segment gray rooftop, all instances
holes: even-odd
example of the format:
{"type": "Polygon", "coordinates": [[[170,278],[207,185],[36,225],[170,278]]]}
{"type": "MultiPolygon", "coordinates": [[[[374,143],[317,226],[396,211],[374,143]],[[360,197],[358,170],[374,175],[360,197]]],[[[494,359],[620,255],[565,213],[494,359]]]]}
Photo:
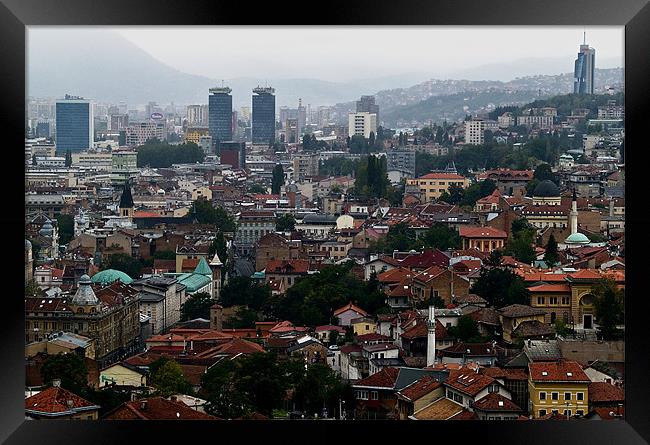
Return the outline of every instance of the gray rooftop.
{"type": "Polygon", "coordinates": [[[557,340],[530,340],[525,342],[524,347],[524,353],[530,361],[552,361],[562,359],[562,354],[558,344],[557,340]]]}

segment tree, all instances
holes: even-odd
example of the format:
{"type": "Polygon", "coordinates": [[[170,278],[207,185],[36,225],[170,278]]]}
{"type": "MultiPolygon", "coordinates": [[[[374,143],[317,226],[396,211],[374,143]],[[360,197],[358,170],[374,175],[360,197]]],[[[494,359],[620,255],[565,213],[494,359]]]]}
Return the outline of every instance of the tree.
{"type": "Polygon", "coordinates": [[[497,267],[488,268],[484,266],[481,270],[480,275],[473,287],[470,291],[487,300],[489,304],[498,308],[512,304],[530,304],[530,294],[522,278],[510,270],[505,268],[497,267]]]}
{"type": "Polygon", "coordinates": [[[407,223],[399,223],[391,226],[388,233],[385,237],[370,243],[369,250],[371,252],[391,253],[396,250],[401,251],[408,251],[418,247],[418,242],[416,239],[416,232],[411,228],[409,228],[407,223]]]}
{"type": "Polygon", "coordinates": [[[169,397],[170,395],[178,393],[191,395],[193,391],[190,384],[185,379],[181,366],[175,360],[166,359],[160,366],[154,367],[155,371],[151,372],[151,367],[149,383],[156,388],[158,393],[164,397],[169,397]]]}
{"type": "Polygon", "coordinates": [[[550,165],[546,163],[541,164],[535,169],[533,177],[538,181],[541,182],[545,180],[549,180],[553,182],[557,185],[559,181],[558,180],[557,176],[553,173],[550,165]]]}
{"type": "Polygon", "coordinates": [[[156,139],[151,139],[143,145],[136,148],[137,156],[137,167],[143,167],[148,166],[154,168],[167,168],[172,166],[172,164],[203,162],[205,155],[204,151],[196,144],[191,142],[175,145],[171,145],[166,142],[161,142],[156,139]]]}
{"type": "Polygon", "coordinates": [[[40,289],[34,278],[33,278],[27,282],[25,288],[25,296],[36,296],[39,292],[40,289]]]}
{"type": "Polygon", "coordinates": [[[512,222],[511,228],[512,236],[507,242],[505,250],[506,254],[510,255],[519,261],[529,264],[533,263],[536,258],[535,251],[533,247],[534,240],[536,233],[536,228],[528,223],[528,221],[524,218],[520,218],[512,222]]]}
{"type": "Polygon", "coordinates": [[[286,379],[284,377],[282,368],[279,366],[276,355],[272,353],[260,352],[241,357],[233,377],[233,385],[235,390],[244,396],[257,411],[266,415],[271,415],[273,408],[280,406],[285,394],[287,387],[286,379]]]}
{"type": "Polygon", "coordinates": [[[267,188],[257,183],[253,183],[248,186],[248,193],[259,194],[263,194],[267,193],[267,188]]]}
{"type": "Polygon", "coordinates": [[[209,257],[213,257],[216,252],[220,260],[225,264],[228,258],[227,251],[227,245],[223,233],[220,229],[216,235],[211,244],[208,253],[209,257]]]}
{"type": "Polygon", "coordinates": [[[189,296],[186,301],[182,304],[180,309],[181,313],[181,321],[193,320],[199,318],[210,319],[210,308],[215,302],[209,293],[205,292],[201,292],[189,296]]]}
{"type": "Polygon", "coordinates": [[[69,148],[66,152],[65,159],[65,167],[70,167],[72,164],[72,154],[70,149],[69,148]]]}
{"type": "Polygon", "coordinates": [[[225,232],[234,232],[236,229],[236,224],[233,218],[221,207],[214,207],[205,197],[201,197],[194,201],[190,212],[197,220],[201,224],[211,224],[218,227],[225,232]]]}
{"type": "Polygon", "coordinates": [[[72,215],[63,213],[56,216],[57,221],[57,225],[59,233],[59,240],[60,244],[65,244],[69,243],[72,239],[74,235],[74,219],[72,215]]]}
{"type": "Polygon", "coordinates": [[[73,353],[49,355],[43,363],[41,370],[41,374],[44,384],[51,385],[53,380],[57,379],[61,380],[61,387],[70,391],[76,394],[80,394],[83,389],[87,386],[87,379],[88,371],[83,358],[73,353]]]}
{"type": "Polygon", "coordinates": [[[106,260],[102,262],[102,270],[113,269],[121,271],[133,278],[139,278],[141,275],[142,263],[129,255],[124,253],[117,253],[109,256],[106,260]]]}
{"type": "Polygon", "coordinates": [[[240,305],[247,306],[254,310],[260,310],[270,297],[271,293],[270,289],[268,285],[259,285],[249,277],[242,276],[230,279],[226,285],[221,290],[220,296],[221,304],[225,307],[240,305]]]}
{"type": "Polygon", "coordinates": [[[473,318],[468,315],[464,315],[459,317],[457,325],[449,328],[448,329],[449,334],[454,337],[464,342],[481,342],[482,340],[479,331],[477,322],[473,318]]]}
{"type": "Polygon", "coordinates": [[[295,230],[295,218],[291,213],[286,213],[276,218],[276,231],[281,232],[290,232],[295,230]]]}
{"type": "Polygon", "coordinates": [[[611,279],[606,279],[595,285],[592,289],[592,293],[595,297],[594,302],[594,306],[596,313],[596,319],[599,325],[598,329],[603,339],[608,340],[619,338],[621,333],[617,327],[623,321],[624,307],[624,294],[622,290],[618,289],[616,282],[611,279]]]}
{"type": "Polygon", "coordinates": [[[544,255],[544,261],[549,267],[553,267],[558,261],[559,257],[558,250],[558,246],[553,234],[551,234],[547,243],[546,248],[544,255]]]}
{"type": "Polygon", "coordinates": [[[272,194],[279,194],[282,186],[285,183],[284,178],[284,173],[283,168],[281,164],[276,164],[272,172],[272,194]]]}
{"type": "Polygon", "coordinates": [[[321,363],[316,363],[309,366],[305,375],[296,386],[294,400],[299,407],[311,414],[316,414],[321,415],[323,408],[329,408],[327,413],[333,413],[334,409],[338,408],[338,400],[341,396],[343,392],[343,385],[340,378],[335,373],[328,365],[321,363]]]}
{"type": "Polygon", "coordinates": [[[245,306],[240,306],[237,310],[236,314],[228,320],[227,327],[233,329],[249,329],[255,327],[255,322],[258,321],[257,312],[245,306]]]}
{"type": "Polygon", "coordinates": [[[429,228],[428,228],[421,238],[424,247],[431,248],[436,248],[441,250],[456,249],[460,248],[461,244],[459,233],[454,229],[442,223],[435,223],[429,228]]]}

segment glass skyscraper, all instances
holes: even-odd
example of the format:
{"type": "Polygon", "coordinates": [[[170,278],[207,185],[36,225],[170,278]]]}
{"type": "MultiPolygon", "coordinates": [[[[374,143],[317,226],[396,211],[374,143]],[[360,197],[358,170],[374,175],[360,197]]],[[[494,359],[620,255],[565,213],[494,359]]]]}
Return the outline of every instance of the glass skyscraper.
{"type": "Polygon", "coordinates": [[[93,106],[91,102],[80,97],[67,95],[66,94],[65,98],[56,102],[56,148],[58,153],[64,153],[68,151],[75,152],[87,150],[93,146],[94,136],[94,125],[93,106]]]}
{"type": "Polygon", "coordinates": [[[574,80],[574,94],[593,94],[594,92],[595,55],[595,49],[586,44],[586,38],[582,45],[580,45],[580,51],[576,60],[575,59],[574,80]]]}
{"type": "Polygon", "coordinates": [[[269,144],[271,140],[275,140],[275,102],[274,89],[270,87],[258,87],[253,89],[252,104],[252,142],[255,144],[269,144]]]}
{"type": "Polygon", "coordinates": [[[208,108],[208,121],[209,133],[214,143],[218,140],[223,141],[228,141],[232,140],[232,97],[230,94],[232,90],[228,87],[216,87],[210,89],[208,108]]]}

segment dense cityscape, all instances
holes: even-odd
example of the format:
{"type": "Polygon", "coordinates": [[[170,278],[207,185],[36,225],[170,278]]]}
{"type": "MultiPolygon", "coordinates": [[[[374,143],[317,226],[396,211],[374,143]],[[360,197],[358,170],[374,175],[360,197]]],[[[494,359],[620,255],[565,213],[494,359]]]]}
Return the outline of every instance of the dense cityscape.
{"type": "Polygon", "coordinates": [[[583,35],[572,73],[518,78],[510,82],[433,80],[323,106],[298,99],[294,106],[276,106],[287,92],[263,80],[240,98],[226,80],[201,93],[204,102],[179,104],[112,102],[63,91],[56,97],[28,97],[25,133],[25,415],[27,419],[186,420],[394,419],[398,420],[619,420],[624,418],[624,340],[625,246],[624,92],[622,68],[598,69],[596,51],[583,35]]]}

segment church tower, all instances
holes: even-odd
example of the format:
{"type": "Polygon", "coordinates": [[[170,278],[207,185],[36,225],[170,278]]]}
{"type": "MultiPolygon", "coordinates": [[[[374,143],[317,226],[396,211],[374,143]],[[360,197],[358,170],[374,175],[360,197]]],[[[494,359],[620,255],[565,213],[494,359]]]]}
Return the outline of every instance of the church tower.
{"type": "Polygon", "coordinates": [[[130,220],[133,218],[134,206],[131,189],[130,181],[127,181],[124,186],[124,189],[121,196],[118,208],[120,217],[126,217],[130,220]]]}

